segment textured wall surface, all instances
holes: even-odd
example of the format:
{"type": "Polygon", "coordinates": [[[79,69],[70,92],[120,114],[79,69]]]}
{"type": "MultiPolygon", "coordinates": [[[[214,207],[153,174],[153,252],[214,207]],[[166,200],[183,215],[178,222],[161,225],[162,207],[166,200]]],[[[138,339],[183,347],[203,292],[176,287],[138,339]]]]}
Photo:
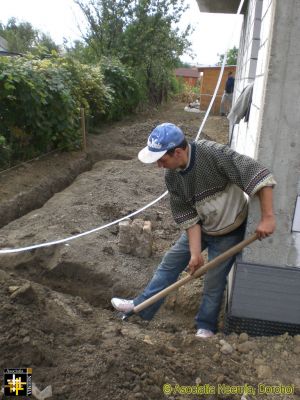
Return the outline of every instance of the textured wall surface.
{"type": "MultiPolygon", "coordinates": [[[[274,192],[275,198],[275,209],[277,221],[277,231],[272,237],[252,246],[243,253],[244,261],[268,265],[281,266],[293,266],[300,267],[300,242],[299,233],[292,233],[291,230],[294,214],[296,198],[300,191],[300,137],[299,133],[300,119],[300,69],[300,32],[298,28],[300,23],[300,2],[295,0],[289,0],[284,3],[272,0],[251,0],[243,31],[235,96],[236,99],[248,83],[254,82],[254,88],[249,123],[242,121],[234,127],[232,138],[232,146],[239,151],[258,159],[273,171],[278,184],[274,192]]],[[[254,231],[260,214],[258,200],[254,199],[250,205],[248,232],[254,231]]]]}

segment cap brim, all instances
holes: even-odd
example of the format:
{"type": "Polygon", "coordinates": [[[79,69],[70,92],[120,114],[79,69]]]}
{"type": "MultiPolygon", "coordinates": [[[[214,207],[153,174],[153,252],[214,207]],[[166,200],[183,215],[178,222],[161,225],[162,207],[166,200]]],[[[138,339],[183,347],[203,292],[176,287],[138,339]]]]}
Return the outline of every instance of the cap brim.
{"type": "Polygon", "coordinates": [[[151,151],[147,148],[149,147],[147,146],[141,150],[138,154],[138,158],[141,162],[146,163],[152,163],[158,161],[167,151],[167,150],[156,152],[151,151]]]}

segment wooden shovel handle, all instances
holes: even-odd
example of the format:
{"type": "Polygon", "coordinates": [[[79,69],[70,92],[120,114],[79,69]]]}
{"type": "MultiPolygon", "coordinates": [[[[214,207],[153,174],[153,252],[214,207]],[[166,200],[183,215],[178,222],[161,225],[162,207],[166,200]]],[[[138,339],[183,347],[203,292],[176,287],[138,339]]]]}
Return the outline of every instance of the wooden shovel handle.
{"type": "Polygon", "coordinates": [[[133,312],[137,313],[141,311],[149,306],[153,304],[162,298],[166,297],[169,293],[180,287],[184,285],[188,282],[203,275],[209,270],[214,268],[222,262],[231,257],[239,253],[242,249],[250,244],[255,241],[258,237],[256,233],[255,233],[242,241],[233,247],[229,249],[206,264],[200,268],[192,275],[187,276],[181,279],[176,282],[138,305],[134,307],[133,312]]]}

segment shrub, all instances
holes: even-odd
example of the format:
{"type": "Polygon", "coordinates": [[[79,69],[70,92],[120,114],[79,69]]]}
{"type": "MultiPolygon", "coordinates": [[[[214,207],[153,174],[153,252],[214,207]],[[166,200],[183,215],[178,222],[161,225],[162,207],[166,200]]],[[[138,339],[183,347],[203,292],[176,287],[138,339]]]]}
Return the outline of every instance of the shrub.
{"type": "Polygon", "coordinates": [[[10,157],[14,160],[25,160],[56,148],[67,150],[77,149],[80,145],[81,137],[79,127],[80,107],[84,108],[86,117],[92,117],[94,124],[104,120],[112,120],[119,119],[135,109],[141,98],[139,86],[129,70],[116,60],[104,59],[100,65],[85,65],[69,57],[60,57],[54,54],[49,58],[37,59],[32,56],[12,58],[0,57],[0,153],[2,164],[6,165],[10,157]]]}
{"type": "Polygon", "coordinates": [[[107,111],[106,119],[111,120],[119,120],[125,115],[135,110],[142,98],[142,94],[141,89],[129,68],[124,66],[121,62],[116,59],[103,58],[101,62],[101,69],[103,72],[105,84],[108,86],[111,92],[111,102],[107,111]]]}
{"type": "Polygon", "coordinates": [[[24,159],[41,153],[53,148],[74,148],[79,144],[78,123],[78,111],[70,89],[67,84],[64,72],[53,65],[50,60],[33,60],[26,58],[8,58],[0,57],[0,84],[1,134],[10,145],[13,158],[24,159]]]}

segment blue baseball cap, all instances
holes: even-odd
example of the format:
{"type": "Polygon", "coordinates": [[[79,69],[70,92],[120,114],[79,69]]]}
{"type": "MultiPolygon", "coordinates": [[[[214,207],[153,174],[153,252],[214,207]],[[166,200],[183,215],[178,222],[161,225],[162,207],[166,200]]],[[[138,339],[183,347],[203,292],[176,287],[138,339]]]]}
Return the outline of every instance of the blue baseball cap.
{"type": "Polygon", "coordinates": [[[184,135],[181,129],[175,125],[171,123],[164,123],[159,125],[153,130],[148,138],[147,146],[140,151],[138,155],[139,160],[144,163],[152,163],[157,161],[169,150],[181,144],[184,139],[184,135]]]}

